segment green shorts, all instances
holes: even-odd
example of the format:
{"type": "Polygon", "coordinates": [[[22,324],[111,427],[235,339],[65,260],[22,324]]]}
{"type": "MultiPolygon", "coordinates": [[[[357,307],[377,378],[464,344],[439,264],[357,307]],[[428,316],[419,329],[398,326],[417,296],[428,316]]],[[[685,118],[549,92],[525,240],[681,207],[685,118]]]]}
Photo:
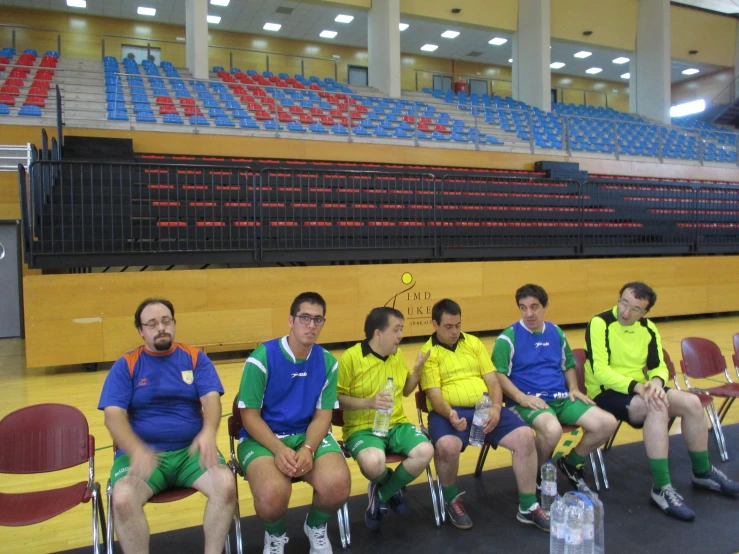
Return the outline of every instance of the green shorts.
{"type": "Polygon", "coordinates": [[[392,427],[389,431],[386,437],[380,437],[373,434],[371,429],[366,429],[357,431],[350,435],[345,442],[347,448],[356,460],[358,453],[369,447],[377,448],[381,450],[399,454],[408,455],[417,445],[425,442],[429,442],[428,438],[415,426],[409,423],[401,423],[392,427]]]}
{"type": "MultiPolygon", "coordinates": [[[[178,487],[188,488],[201,476],[208,470],[202,467],[199,462],[200,454],[189,455],[189,446],[178,450],[157,453],[159,461],[158,465],[146,481],[155,495],[169,488],[178,487]]],[[[112,486],[119,479],[128,474],[130,463],[128,454],[123,453],[114,460],[111,470],[110,479],[112,486]]],[[[226,464],[222,454],[218,452],[219,463],[226,464]]]]}
{"type": "Polygon", "coordinates": [[[557,418],[560,423],[567,425],[575,425],[582,415],[595,406],[584,403],[578,399],[573,402],[568,399],[550,401],[547,409],[535,409],[525,408],[519,405],[512,408],[516,411],[527,424],[531,426],[536,417],[541,414],[547,412],[552,414],[557,418]]]}
{"type": "MultiPolygon", "coordinates": [[[[255,459],[259,457],[266,456],[274,457],[274,455],[270,450],[251,438],[245,438],[240,441],[237,448],[237,453],[241,466],[245,473],[249,464],[255,459]]],[[[335,452],[344,455],[335,438],[329,432],[316,449],[314,456],[314,460],[329,452],[335,452]]],[[[305,441],[305,434],[301,433],[284,437],[279,439],[283,444],[296,451],[300,449],[305,441]]]]}

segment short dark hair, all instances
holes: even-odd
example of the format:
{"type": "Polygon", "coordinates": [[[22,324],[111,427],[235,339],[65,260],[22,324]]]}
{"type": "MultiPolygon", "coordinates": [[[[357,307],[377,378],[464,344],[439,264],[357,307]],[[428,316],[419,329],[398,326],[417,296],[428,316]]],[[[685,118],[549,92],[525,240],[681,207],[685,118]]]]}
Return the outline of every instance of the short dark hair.
{"type": "Polygon", "coordinates": [[[372,309],[365,319],[364,328],[365,336],[367,340],[371,340],[373,338],[375,330],[384,331],[389,325],[391,316],[396,317],[402,321],[405,319],[401,311],[391,307],[378,307],[373,309],[372,309]]]}
{"type": "Polygon", "coordinates": [[[516,291],[516,304],[519,305],[522,299],[528,297],[532,297],[538,300],[542,307],[547,307],[548,303],[548,295],[544,288],[535,284],[525,284],[516,291]]]}
{"type": "Polygon", "coordinates": [[[290,308],[290,315],[294,317],[298,315],[298,311],[300,308],[301,304],[306,302],[312,304],[320,305],[322,307],[324,317],[326,314],[326,303],[322,296],[315,292],[302,292],[293,301],[290,308]]]}
{"type": "Polygon", "coordinates": [[[648,300],[648,305],[646,309],[647,312],[653,307],[657,300],[657,296],[653,289],[644,283],[642,282],[629,282],[622,287],[619,293],[619,297],[623,296],[624,291],[628,289],[632,290],[634,297],[639,300],[648,300]]]}
{"type": "Polygon", "coordinates": [[[157,304],[162,304],[170,310],[173,319],[174,321],[175,311],[173,304],[169,300],[161,298],[147,298],[138,306],[135,312],[134,319],[134,323],[136,328],[140,329],[142,325],[141,319],[141,315],[144,309],[150,305],[157,304]]]}
{"type": "Polygon", "coordinates": [[[443,299],[434,304],[432,311],[432,320],[439,324],[441,323],[442,316],[445,314],[453,315],[451,316],[461,315],[461,308],[458,303],[450,299],[443,299]]]}

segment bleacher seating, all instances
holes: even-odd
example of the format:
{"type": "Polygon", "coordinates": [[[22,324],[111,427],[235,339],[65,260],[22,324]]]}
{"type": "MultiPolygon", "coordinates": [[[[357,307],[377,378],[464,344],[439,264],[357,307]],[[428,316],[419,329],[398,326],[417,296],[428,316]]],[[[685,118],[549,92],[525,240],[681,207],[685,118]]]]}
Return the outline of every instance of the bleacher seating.
{"type": "Polygon", "coordinates": [[[26,49],[16,57],[16,50],[11,47],[2,47],[0,51],[0,115],[15,115],[41,117],[46,104],[58,61],[58,53],[54,51],[47,51],[41,59],[38,58],[38,52],[33,49],[26,49]]]}

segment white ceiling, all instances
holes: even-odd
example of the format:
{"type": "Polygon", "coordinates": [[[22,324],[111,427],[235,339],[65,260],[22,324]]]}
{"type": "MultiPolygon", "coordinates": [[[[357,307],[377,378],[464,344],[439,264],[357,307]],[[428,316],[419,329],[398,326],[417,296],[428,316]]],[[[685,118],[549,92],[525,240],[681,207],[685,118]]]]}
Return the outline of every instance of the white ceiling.
{"type": "Polygon", "coordinates": [[[739,1],[735,0],[672,0],[678,4],[683,4],[708,10],[726,14],[739,14],[739,1]]]}
{"type": "MultiPolygon", "coordinates": [[[[285,0],[232,0],[227,7],[208,5],[208,14],[222,16],[220,24],[209,27],[215,29],[324,43],[333,43],[367,49],[367,11],[285,0]],[[280,23],[283,27],[276,33],[265,31],[261,27],[267,22],[280,23]],[[340,13],[355,16],[350,24],[337,23],[333,19],[340,13]],[[320,38],[319,33],[325,29],[339,32],[335,39],[320,38]],[[275,13],[279,7],[294,9],[290,15],[275,13]]],[[[508,66],[512,55],[511,36],[507,33],[417,19],[401,16],[401,21],[411,26],[401,33],[401,53],[413,55],[423,55],[503,66],[508,66]],[[496,36],[510,39],[503,46],[491,46],[487,41],[496,36]],[[421,52],[420,47],[427,43],[437,44],[439,48],[433,53],[421,52]],[[439,36],[446,30],[460,31],[458,38],[450,39],[439,36]],[[470,56],[470,52],[479,52],[480,56],[470,56]]],[[[64,0],[0,0],[0,6],[15,6],[78,13],[185,26],[185,0],[87,0],[87,9],[69,8],[64,0]],[[156,16],[152,17],[137,15],[137,6],[156,7],[156,16]]],[[[631,52],[564,42],[553,40],[551,51],[551,61],[565,62],[565,67],[552,71],[553,75],[570,75],[598,80],[621,81],[620,75],[629,71],[629,64],[617,65],[611,61],[619,56],[634,57],[631,52]],[[573,58],[573,54],[582,49],[590,51],[594,54],[586,59],[573,58]],[[587,75],[584,70],[594,66],[604,69],[599,75],[587,75]]],[[[698,76],[717,71],[720,67],[707,64],[689,64],[673,61],[671,75],[673,83],[696,77],[682,75],[681,70],[693,67],[700,70],[698,76]]],[[[693,0],[681,2],[714,9],[728,9],[734,6],[739,13],[739,0],[693,0]]]]}

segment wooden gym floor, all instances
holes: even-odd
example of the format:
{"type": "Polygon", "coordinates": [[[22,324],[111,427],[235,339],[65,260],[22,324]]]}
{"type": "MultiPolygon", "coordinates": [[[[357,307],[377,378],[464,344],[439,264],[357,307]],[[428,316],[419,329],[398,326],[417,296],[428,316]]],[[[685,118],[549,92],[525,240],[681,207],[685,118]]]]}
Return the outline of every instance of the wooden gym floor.
{"type": "MultiPolygon", "coordinates": [[[[96,437],[96,478],[104,489],[112,461],[111,439],[104,426],[102,414],[96,408],[106,369],[87,374],[79,366],[26,369],[24,361],[23,341],[18,339],[0,340],[0,386],[4,400],[0,409],[0,417],[24,406],[48,402],[59,402],[78,406],[88,418],[91,433],[96,437]]],[[[14,528],[0,527],[0,550],[5,553],[25,552],[41,553],[61,551],[91,544],[90,505],[81,505],[45,523],[29,527],[14,528]]],[[[664,348],[669,352],[679,371],[680,339],[690,336],[707,337],[717,342],[731,366],[732,336],[739,331],[739,315],[658,321],[664,348]]],[[[201,524],[204,500],[199,494],[185,500],[163,505],[147,505],[146,509],[152,534],[201,524]]],[[[86,466],[80,466],[60,473],[38,476],[18,476],[0,475],[0,491],[7,493],[58,487],[86,479],[86,466]]],[[[227,457],[228,443],[225,419],[229,414],[232,400],[238,389],[244,360],[215,363],[226,391],[223,400],[224,423],[219,430],[219,448],[227,457]]],[[[310,504],[312,490],[305,484],[295,484],[290,507],[310,504]]],[[[253,515],[253,500],[247,483],[240,481],[239,486],[242,517],[253,515]]],[[[349,460],[352,477],[352,495],[366,494],[367,483],[354,462],[349,460]]],[[[489,453],[486,470],[510,465],[510,453],[503,449],[489,453]]],[[[460,465],[460,474],[473,473],[478,449],[470,448],[463,455],[460,465]]],[[[565,329],[572,349],[584,346],[584,327],[565,329]]],[[[415,339],[405,342],[401,347],[411,368],[422,340],[415,339]]],[[[641,441],[641,433],[624,425],[618,435],[617,444],[641,441]]],[[[406,414],[413,423],[418,422],[412,395],[404,403],[406,414]]],[[[725,424],[739,422],[739,410],[733,408],[725,419],[725,424]]],[[[481,337],[490,352],[496,334],[486,334],[481,337]]],[[[696,386],[712,386],[710,381],[695,381],[696,386]]],[[[331,349],[338,358],[343,351],[343,347],[331,349]]],[[[680,425],[674,425],[672,433],[679,433],[680,425]]],[[[738,460],[732,459],[728,463],[734,466],[738,460]]],[[[711,460],[719,466],[719,460],[711,460]]],[[[682,387],[682,376],[678,375],[682,387]]]]}

